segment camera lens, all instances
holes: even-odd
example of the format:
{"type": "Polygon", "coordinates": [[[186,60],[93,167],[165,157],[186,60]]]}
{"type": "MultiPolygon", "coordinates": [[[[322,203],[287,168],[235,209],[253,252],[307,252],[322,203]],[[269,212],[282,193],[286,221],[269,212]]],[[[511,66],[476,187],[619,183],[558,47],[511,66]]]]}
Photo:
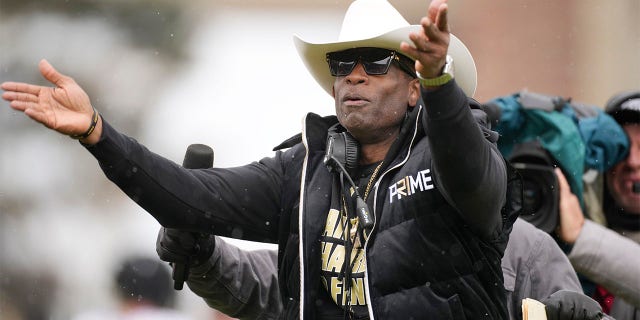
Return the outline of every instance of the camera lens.
{"type": "Polygon", "coordinates": [[[524,204],[525,208],[529,208],[533,214],[534,213],[539,212],[542,206],[543,200],[543,191],[539,183],[533,180],[529,179],[524,179],[523,184],[523,192],[524,204]]]}
{"type": "Polygon", "coordinates": [[[558,225],[559,211],[559,188],[557,179],[554,169],[556,163],[550,153],[542,146],[538,140],[531,140],[515,145],[509,160],[512,165],[520,174],[522,178],[523,206],[520,217],[529,222],[538,228],[548,233],[552,233],[558,225]]]}
{"type": "Polygon", "coordinates": [[[538,228],[548,233],[553,232],[557,225],[558,217],[558,208],[559,198],[557,176],[556,178],[553,166],[527,163],[513,163],[513,165],[520,173],[523,180],[523,210],[520,217],[525,220],[531,223],[538,228]]]}

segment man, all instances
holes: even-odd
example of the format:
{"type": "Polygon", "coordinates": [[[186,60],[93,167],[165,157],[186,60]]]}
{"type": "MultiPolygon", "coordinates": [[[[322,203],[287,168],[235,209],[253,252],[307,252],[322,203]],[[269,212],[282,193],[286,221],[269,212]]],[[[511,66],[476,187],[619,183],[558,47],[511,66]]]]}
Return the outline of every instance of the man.
{"type": "MultiPolygon", "coordinates": [[[[609,114],[621,125],[629,140],[629,150],[625,159],[619,162],[604,174],[604,189],[600,197],[585,197],[589,219],[585,219],[577,199],[570,191],[562,174],[558,172],[561,193],[559,238],[573,246],[568,256],[575,269],[597,284],[595,298],[601,303],[604,311],[617,319],[640,319],[640,244],[640,168],[640,90],[615,94],[606,104],[605,111],[609,114]],[[593,221],[603,221],[607,228],[593,221]]],[[[587,185],[591,189],[596,189],[597,185],[587,185]]],[[[593,195],[592,191],[584,195],[593,195]]]]}
{"type": "Polygon", "coordinates": [[[10,106],[50,128],[79,139],[98,160],[106,176],[166,227],[278,243],[278,280],[285,318],[325,319],[346,318],[362,319],[421,318],[428,314],[431,319],[507,319],[507,311],[500,262],[515,215],[508,197],[506,164],[495,146],[496,134],[484,126],[485,116],[477,103],[466,98],[474,93],[476,73],[473,59],[462,43],[449,33],[446,0],[433,0],[420,25],[412,26],[385,0],[357,0],[349,7],[337,42],[314,44],[295,37],[296,46],[306,66],[321,86],[335,98],[336,117],[306,116],[302,134],[284,143],[274,157],[236,168],[186,169],[149,151],[134,140],[119,133],[96,112],[83,90],[70,78],[60,74],[44,60],[40,65],[43,76],[57,86],[53,88],[10,82],[2,84],[3,98],[10,101],[10,106]]]}

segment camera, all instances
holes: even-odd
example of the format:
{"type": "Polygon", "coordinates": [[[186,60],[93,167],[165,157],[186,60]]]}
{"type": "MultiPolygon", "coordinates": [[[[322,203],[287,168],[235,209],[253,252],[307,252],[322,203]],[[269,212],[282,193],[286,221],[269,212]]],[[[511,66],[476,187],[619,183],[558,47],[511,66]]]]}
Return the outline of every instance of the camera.
{"type": "Polygon", "coordinates": [[[523,209],[520,217],[529,222],[538,228],[548,233],[552,233],[558,225],[559,217],[559,186],[557,177],[554,171],[556,162],[546,149],[543,148],[538,141],[528,141],[516,145],[508,159],[513,166],[519,172],[522,177],[523,183],[523,209]]]}

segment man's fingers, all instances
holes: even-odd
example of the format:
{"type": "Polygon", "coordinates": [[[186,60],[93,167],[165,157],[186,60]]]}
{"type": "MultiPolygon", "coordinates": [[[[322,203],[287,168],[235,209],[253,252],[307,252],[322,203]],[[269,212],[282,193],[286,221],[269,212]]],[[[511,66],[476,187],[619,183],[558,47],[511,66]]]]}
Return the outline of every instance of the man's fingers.
{"type": "Polygon", "coordinates": [[[45,111],[41,109],[37,103],[19,101],[15,100],[10,103],[11,108],[22,112],[31,119],[44,125],[47,127],[51,128],[51,124],[49,120],[45,111]]]}
{"type": "Polygon", "coordinates": [[[448,32],[448,6],[446,3],[442,3],[438,9],[438,13],[435,24],[439,30],[444,32],[448,32]]]}
{"type": "Polygon", "coordinates": [[[417,48],[416,48],[412,45],[408,43],[403,41],[402,43],[401,41],[400,47],[401,51],[406,55],[414,57],[418,57],[419,56],[419,52],[417,48]]]}
{"type": "Polygon", "coordinates": [[[559,168],[555,168],[554,170],[556,175],[558,179],[559,184],[560,192],[565,192],[569,191],[570,193],[570,188],[567,180],[562,172],[563,171],[559,168]]]}
{"type": "Polygon", "coordinates": [[[45,126],[50,127],[50,126],[47,122],[47,117],[45,113],[45,112],[35,108],[26,108],[28,109],[24,110],[24,114],[35,121],[45,125],[45,126]]]}
{"type": "Polygon", "coordinates": [[[3,99],[9,101],[15,101],[34,102],[38,102],[38,96],[37,96],[33,94],[21,92],[8,91],[3,93],[2,96],[3,99]]]}
{"type": "Polygon", "coordinates": [[[39,64],[39,68],[41,73],[45,79],[59,87],[62,87],[72,79],[60,73],[46,60],[42,59],[39,64]]]}
{"type": "Polygon", "coordinates": [[[429,50],[429,41],[427,37],[421,32],[419,33],[410,33],[409,36],[410,40],[413,42],[413,46],[418,50],[424,52],[428,52],[429,50]]]}
{"type": "Polygon", "coordinates": [[[16,100],[14,100],[10,102],[10,107],[14,109],[19,111],[23,111],[23,112],[29,109],[39,109],[38,106],[39,106],[37,103],[24,101],[16,100]]]}
{"type": "Polygon", "coordinates": [[[0,85],[2,89],[8,92],[22,92],[35,95],[37,96],[39,93],[42,87],[25,83],[15,82],[5,82],[0,85]]]}
{"type": "Polygon", "coordinates": [[[446,24],[446,18],[434,23],[435,20],[429,19],[425,17],[420,21],[424,31],[425,40],[434,45],[441,45],[442,43],[446,43],[446,36],[448,33],[448,27],[446,24]],[[445,25],[442,28],[440,25],[442,20],[444,20],[445,25]]]}
{"type": "Polygon", "coordinates": [[[439,13],[440,9],[441,6],[447,2],[446,0],[433,0],[430,4],[428,9],[427,16],[433,20],[431,21],[436,21],[436,18],[439,13]]]}

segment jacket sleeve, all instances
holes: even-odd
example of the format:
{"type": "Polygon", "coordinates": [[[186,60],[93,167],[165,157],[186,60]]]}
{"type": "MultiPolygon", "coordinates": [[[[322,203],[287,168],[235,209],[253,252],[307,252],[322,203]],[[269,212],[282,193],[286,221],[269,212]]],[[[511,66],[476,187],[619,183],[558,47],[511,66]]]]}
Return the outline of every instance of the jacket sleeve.
{"type": "Polygon", "coordinates": [[[191,269],[187,283],[189,287],[194,293],[203,298],[209,306],[230,316],[242,319],[278,319],[283,310],[277,278],[277,250],[273,249],[247,250],[240,249],[216,236],[216,247],[210,259],[204,264],[191,269]]]}
{"type": "Polygon", "coordinates": [[[508,300],[509,311],[512,319],[522,319],[521,310],[521,303],[523,298],[531,298],[542,301],[555,292],[561,290],[568,290],[581,293],[583,290],[576,273],[567,257],[550,235],[544,232],[522,219],[517,219],[513,227],[502,262],[505,288],[508,293],[508,300]]]}
{"type": "Polygon", "coordinates": [[[495,143],[498,136],[481,123],[487,124],[486,114],[480,110],[471,110],[468,98],[456,84],[454,80],[433,91],[422,89],[422,95],[426,108],[424,124],[431,148],[435,179],[452,205],[460,212],[469,225],[481,235],[494,238],[501,233],[502,225],[501,209],[505,203],[507,176],[505,163],[495,143]]]}
{"type": "Polygon", "coordinates": [[[106,176],[133,200],[148,212],[163,226],[263,242],[275,242],[280,208],[281,177],[283,170],[277,157],[264,159],[245,166],[232,168],[186,169],[179,165],[150,151],[136,141],[116,131],[104,120],[103,133],[100,141],[94,145],[85,147],[95,156],[106,176]]]}
{"type": "Polygon", "coordinates": [[[569,255],[570,260],[576,270],[594,282],[603,286],[617,296],[640,308],[640,244],[633,241],[607,228],[585,219],[585,223],[569,255]]]}

